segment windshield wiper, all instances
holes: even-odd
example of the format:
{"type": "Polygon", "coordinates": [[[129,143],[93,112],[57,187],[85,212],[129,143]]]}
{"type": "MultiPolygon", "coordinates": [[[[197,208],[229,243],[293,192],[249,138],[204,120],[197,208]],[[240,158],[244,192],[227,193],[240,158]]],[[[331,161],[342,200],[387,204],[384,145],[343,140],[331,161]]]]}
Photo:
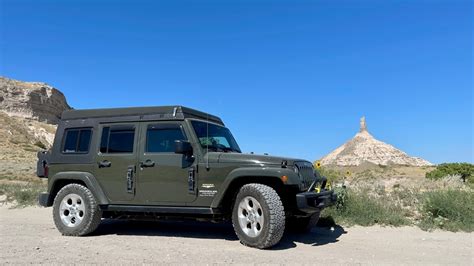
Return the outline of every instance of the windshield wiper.
{"type": "Polygon", "coordinates": [[[226,147],[221,149],[225,152],[234,152],[239,153],[241,152],[237,150],[230,147],[226,147]]]}
{"type": "Polygon", "coordinates": [[[239,153],[241,152],[237,150],[229,147],[222,147],[214,146],[208,145],[210,146],[203,146],[203,147],[216,152],[235,152],[239,153]]]}
{"type": "Polygon", "coordinates": [[[202,147],[212,151],[218,152],[219,150],[219,148],[215,146],[211,146],[205,145],[202,147]]]}

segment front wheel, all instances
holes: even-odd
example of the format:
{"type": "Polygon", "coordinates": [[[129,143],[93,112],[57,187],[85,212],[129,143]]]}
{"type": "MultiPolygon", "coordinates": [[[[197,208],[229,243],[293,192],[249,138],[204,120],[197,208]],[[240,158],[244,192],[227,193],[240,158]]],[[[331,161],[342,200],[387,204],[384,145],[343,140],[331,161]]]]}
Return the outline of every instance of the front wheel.
{"type": "Polygon", "coordinates": [[[86,235],[92,232],[97,228],[101,221],[102,213],[91,191],[85,186],[78,184],[70,184],[63,187],[57,194],[54,200],[53,211],[53,217],[56,227],[63,235],[72,236],[81,236],[86,235]]]}
{"type": "Polygon", "coordinates": [[[285,214],[282,202],[279,196],[273,188],[262,184],[247,184],[242,187],[237,195],[233,209],[232,216],[233,227],[242,244],[252,247],[263,249],[268,248],[277,244],[283,236],[285,225],[285,214]]]}

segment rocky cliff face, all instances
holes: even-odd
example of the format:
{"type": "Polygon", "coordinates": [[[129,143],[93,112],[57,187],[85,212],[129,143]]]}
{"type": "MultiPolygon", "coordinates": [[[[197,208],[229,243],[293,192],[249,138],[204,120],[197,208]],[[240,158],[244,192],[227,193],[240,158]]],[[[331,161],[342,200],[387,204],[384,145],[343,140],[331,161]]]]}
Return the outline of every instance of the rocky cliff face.
{"type": "Polygon", "coordinates": [[[52,124],[56,124],[62,112],[71,108],[68,104],[63,94],[58,90],[44,83],[38,82],[24,82],[3,77],[0,77],[0,111],[2,111],[10,116],[26,118],[32,118],[39,121],[52,124]]]}
{"type": "Polygon", "coordinates": [[[364,163],[370,163],[378,165],[396,165],[419,166],[428,166],[433,164],[421,158],[415,157],[411,157],[402,151],[390,145],[376,139],[369,133],[365,122],[365,118],[361,118],[361,122],[360,131],[350,140],[338,148],[321,159],[321,164],[324,165],[349,166],[358,166],[364,163]]]}
{"type": "Polygon", "coordinates": [[[37,180],[34,174],[37,159],[36,154],[39,150],[43,150],[51,147],[56,129],[55,125],[63,111],[71,108],[68,104],[63,94],[56,89],[44,83],[34,82],[24,82],[2,77],[0,77],[0,171],[0,179],[27,180],[37,180]]]}

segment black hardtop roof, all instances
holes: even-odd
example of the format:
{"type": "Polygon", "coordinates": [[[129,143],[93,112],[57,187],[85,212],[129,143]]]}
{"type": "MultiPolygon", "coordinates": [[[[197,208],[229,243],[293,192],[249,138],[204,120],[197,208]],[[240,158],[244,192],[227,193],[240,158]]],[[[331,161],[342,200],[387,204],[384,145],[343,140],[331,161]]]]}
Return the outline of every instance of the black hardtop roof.
{"type": "Polygon", "coordinates": [[[220,118],[210,114],[186,107],[180,106],[156,106],[154,107],[135,107],[117,108],[95,109],[71,110],[67,110],[62,113],[61,118],[63,120],[88,119],[93,119],[117,117],[122,117],[139,116],[144,120],[152,119],[163,120],[182,120],[188,118],[193,118],[205,120],[221,124],[224,124],[220,118]]]}

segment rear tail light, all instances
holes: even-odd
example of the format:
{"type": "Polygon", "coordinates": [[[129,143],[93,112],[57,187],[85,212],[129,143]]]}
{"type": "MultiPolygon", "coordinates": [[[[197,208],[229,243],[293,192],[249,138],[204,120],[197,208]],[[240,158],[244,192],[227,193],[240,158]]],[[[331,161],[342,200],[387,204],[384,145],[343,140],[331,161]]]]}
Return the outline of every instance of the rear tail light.
{"type": "Polygon", "coordinates": [[[47,177],[49,176],[49,167],[46,161],[43,161],[43,164],[44,176],[47,177]]]}

